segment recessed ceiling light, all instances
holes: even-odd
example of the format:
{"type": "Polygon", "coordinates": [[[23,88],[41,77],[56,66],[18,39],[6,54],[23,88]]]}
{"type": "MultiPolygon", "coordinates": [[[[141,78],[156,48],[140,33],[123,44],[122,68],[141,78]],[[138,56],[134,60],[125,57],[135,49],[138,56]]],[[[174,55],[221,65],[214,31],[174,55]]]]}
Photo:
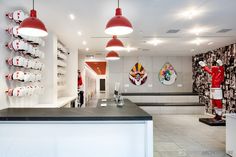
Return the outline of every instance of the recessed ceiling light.
{"type": "Polygon", "coordinates": [[[200,38],[196,38],[196,39],[191,41],[190,43],[195,44],[198,46],[202,44],[202,43],[206,41],[207,40],[204,40],[200,38]]]}
{"type": "Polygon", "coordinates": [[[75,15],[74,14],[70,14],[69,16],[71,20],[74,20],[75,19],[75,15]]]}
{"type": "Polygon", "coordinates": [[[79,30],[77,33],[80,37],[82,34],[79,30]]]}
{"type": "Polygon", "coordinates": [[[82,44],[85,45],[88,43],[86,41],[82,41],[82,44]]]}
{"type": "Polygon", "coordinates": [[[209,29],[205,27],[196,27],[192,29],[189,31],[189,32],[193,34],[198,35],[201,33],[205,32],[209,29]]]}
{"type": "Polygon", "coordinates": [[[125,48],[127,52],[136,51],[137,49],[138,48],[128,46],[125,48]]]}
{"type": "Polygon", "coordinates": [[[179,14],[180,17],[185,18],[190,20],[197,16],[198,16],[203,12],[201,10],[192,8],[193,9],[189,9],[180,13],[179,14]]]}
{"type": "Polygon", "coordinates": [[[211,45],[215,42],[209,42],[208,45],[211,45]]]}
{"type": "Polygon", "coordinates": [[[156,46],[162,43],[163,43],[163,41],[159,39],[155,39],[157,38],[150,40],[146,42],[146,43],[156,46]]]}
{"type": "Polygon", "coordinates": [[[194,49],[189,50],[192,52],[193,52],[196,50],[194,49]]]}
{"type": "Polygon", "coordinates": [[[89,48],[86,48],[86,51],[89,51],[89,48]]]}

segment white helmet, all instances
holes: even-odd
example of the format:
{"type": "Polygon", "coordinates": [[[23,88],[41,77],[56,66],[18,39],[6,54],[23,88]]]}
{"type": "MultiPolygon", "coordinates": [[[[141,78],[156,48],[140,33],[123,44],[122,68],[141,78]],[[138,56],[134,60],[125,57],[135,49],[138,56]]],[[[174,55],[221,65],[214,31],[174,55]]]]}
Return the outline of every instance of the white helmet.
{"type": "Polygon", "coordinates": [[[25,62],[25,58],[21,56],[15,56],[14,58],[13,56],[12,63],[14,66],[18,66],[23,67],[25,62]]]}
{"type": "Polygon", "coordinates": [[[42,77],[42,75],[40,73],[35,75],[36,77],[36,81],[41,81],[42,77]]]}
{"type": "Polygon", "coordinates": [[[11,19],[18,23],[19,23],[21,22],[29,16],[26,14],[21,10],[16,10],[16,11],[9,13],[6,14],[6,16],[10,19],[11,19]]]}
{"type": "Polygon", "coordinates": [[[10,49],[16,51],[27,51],[28,47],[27,48],[27,44],[24,40],[16,39],[15,40],[11,42],[6,46],[10,49]]]}
{"type": "Polygon", "coordinates": [[[25,88],[23,87],[17,87],[13,89],[13,96],[19,96],[20,97],[25,96],[25,88]]]}
{"type": "Polygon", "coordinates": [[[19,31],[18,33],[19,26],[13,26],[15,27],[11,27],[5,30],[7,31],[7,32],[14,37],[16,37],[20,36],[19,31]]]}
{"type": "Polygon", "coordinates": [[[31,82],[35,82],[36,80],[36,75],[32,73],[30,75],[30,80],[31,82]]]}
{"type": "Polygon", "coordinates": [[[20,71],[17,71],[13,73],[13,78],[12,76],[13,80],[17,80],[24,81],[24,72],[20,71]]]}

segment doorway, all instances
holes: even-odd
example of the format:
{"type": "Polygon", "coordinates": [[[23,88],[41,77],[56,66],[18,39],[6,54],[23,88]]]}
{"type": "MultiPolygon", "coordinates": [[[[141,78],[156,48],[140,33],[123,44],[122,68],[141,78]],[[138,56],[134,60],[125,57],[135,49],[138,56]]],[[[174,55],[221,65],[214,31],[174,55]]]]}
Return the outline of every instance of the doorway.
{"type": "Polygon", "coordinates": [[[104,79],[100,79],[100,92],[105,92],[106,88],[105,86],[106,84],[106,80],[104,79]]]}

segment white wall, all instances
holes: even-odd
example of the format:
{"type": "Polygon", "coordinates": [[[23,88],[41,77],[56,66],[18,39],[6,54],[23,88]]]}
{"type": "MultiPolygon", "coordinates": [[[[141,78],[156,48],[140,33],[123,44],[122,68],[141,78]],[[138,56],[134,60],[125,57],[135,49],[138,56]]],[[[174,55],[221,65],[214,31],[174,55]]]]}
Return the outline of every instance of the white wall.
{"type": "Polygon", "coordinates": [[[121,57],[121,59],[117,61],[108,61],[109,77],[109,92],[110,96],[113,95],[114,88],[115,86],[115,82],[120,82],[120,91],[123,92],[192,92],[192,57],[176,57],[170,56],[172,57],[154,56],[156,57],[148,56],[141,56],[139,57],[121,57]],[[158,74],[161,68],[166,62],[171,63],[174,67],[178,75],[176,82],[170,86],[166,86],[161,83],[158,78],[158,74]],[[148,74],[148,77],[146,83],[140,86],[136,86],[131,83],[129,79],[129,73],[131,69],[135,64],[137,62],[142,64],[148,74]],[[182,84],[182,87],[177,87],[177,84],[182,84]]]}
{"type": "Polygon", "coordinates": [[[67,69],[66,78],[66,87],[67,85],[66,91],[66,95],[69,96],[73,96],[77,95],[77,77],[78,61],[78,52],[76,50],[72,50],[68,56],[67,61],[67,67],[66,71],[67,69]]]}
{"type": "Polygon", "coordinates": [[[42,49],[42,50],[45,54],[45,58],[41,61],[44,63],[45,67],[43,71],[42,72],[42,84],[45,88],[44,94],[43,92],[41,96],[43,98],[39,100],[40,105],[41,104],[51,104],[56,103],[57,99],[57,63],[57,38],[51,31],[45,40],[46,45],[42,49]]]}
{"type": "Polygon", "coordinates": [[[95,94],[96,94],[97,86],[97,79],[99,78],[97,74],[88,66],[86,66],[85,60],[86,62],[86,57],[83,55],[79,55],[78,58],[78,70],[80,70],[82,77],[83,85],[82,89],[84,92],[85,102],[84,100],[85,104],[85,106],[88,100],[92,98],[91,96],[95,94]]]}

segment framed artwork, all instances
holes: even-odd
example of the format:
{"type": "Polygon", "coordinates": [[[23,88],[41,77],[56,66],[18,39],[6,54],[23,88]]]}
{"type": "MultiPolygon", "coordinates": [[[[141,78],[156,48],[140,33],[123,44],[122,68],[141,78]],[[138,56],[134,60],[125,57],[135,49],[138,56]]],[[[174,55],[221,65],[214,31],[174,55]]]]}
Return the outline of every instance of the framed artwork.
{"type": "Polygon", "coordinates": [[[138,85],[136,86],[142,85],[146,82],[147,78],[147,74],[144,68],[141,64],[137,62],[133,67],[130,72],[129,75],[129,80],[133,83],[131,84],[138,85]]]}
{"type": "Polygon", "coordinates": [[[175,82],[177,78],[177,74],[174,68],[171,64],[167,62],[167,63],[164,64],[160,70],[159,75],[159,81],[164,85],[171,85],[175,82]]]}

